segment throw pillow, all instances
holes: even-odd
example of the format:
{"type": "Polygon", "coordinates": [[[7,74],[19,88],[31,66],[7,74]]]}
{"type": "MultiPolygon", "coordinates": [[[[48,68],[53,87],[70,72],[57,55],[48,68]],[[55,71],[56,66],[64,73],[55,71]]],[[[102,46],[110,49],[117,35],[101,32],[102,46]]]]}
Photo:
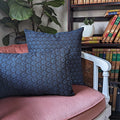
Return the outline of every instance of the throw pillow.
{"type": "Polygon", "coordinates": [[[62,32],[54,34],[50,34],[41,32],[36,32],[29,30],[25,30],[26,39],[28,46],[29,51],[31,52],[35,51],[33,52],[40,51],[51,51],[57,48],[59,49],[63,47],[67,49],[70,45],[71,47],[70,55],[71,65],[70,67],[72,79],[73,84],[83,84],[83,79],[81,65],[81,40],[83,29],[84,28],[82,28],[68,32],[62,32]]]}
{"type": "Polygon", "coordinates": [[[69,76],[69,69],[67,68],[69,61],[68,59],[69,55],[69,51],[61,48],[62,49],[57,49],[51,52],[35,52],[20,54],[0,54],[0,98],[11,96],[18,96],[25,95],[23,96],[40,95],[63,95],[68,96],[73,95],[72,86],[71,76],[69,76]]]}
{"type": "Polygon", "coordinates": [[[17,45],[19,44],[16,44],[8,46],[0,47],[0,53],[28,53],[28,49],[27,44],[21,44],[17,45]]]}

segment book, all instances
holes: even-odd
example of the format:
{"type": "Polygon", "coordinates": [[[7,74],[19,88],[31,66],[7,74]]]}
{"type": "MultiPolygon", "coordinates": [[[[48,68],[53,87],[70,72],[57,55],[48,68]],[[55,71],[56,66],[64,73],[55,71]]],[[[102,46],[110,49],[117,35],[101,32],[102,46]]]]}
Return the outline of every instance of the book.
{"type": "Polygon", "coordinates": [[[118,82],[119,73],[120,65],[120,50],[118,48],[117,54],[116,58],[117,56],[116,60],[115,71],[115,81],[118,82]]]}
{"type": "Polygon", "coordinates": [[[102,1],[100,0],[98,0],[97,4],[98,3],[102,3],[102,1]]]}
{"type": "Polygon", "coordinates": [[[111,36],[109,43],[110,41],[110,43],[114,41],[116,44],[117,40],[116,41],[114,40],[120,28],[120,21],[117,27],[112,35],[112,38],[111,36]]]}
{"type": "Polygon", "coordinates": [[[106,1],[107,0],[102,0],[102,3],[105,3],[106,1]]]}
{"type": "Polygon", "coordinates": [[[74,0],[74,4],[78,4],[78,0],[74,0]]]}
{"type": "Polygon", "coordinates": [[[111,29],[117,18],[117,15],[114,15],[110,20],[103,34],[103,37],[102,42],[105,42],[108,35],[111,29]]]}
{"type": "Polygon", "coordinates": [[[110,73],[110,80],[113,81],[114,81],[115,75],[115,68],[117,55],[116,49],[110,49],[113,51],[112,54],[112,62],[111,63],[112,67],[110,73]],[[114,50],[115,50],[115,51],[114,52],[114,50]]]}
{"type": "Polygon", "coordinates": [[[94,2],[94,0],[90,0],[90,4],[93,4],[94,2]]]}
{"type": "Polygon", "coordinates": [[[113,85],[110,84],[109,88],[110,98],[110,104],[114,103],[113,102],[113,93],[114,89],[113,85]]]}
{"type": "Polygon", "coordinates": [[[86,4],[89,4],[89,0],[86,0],[86,4]]]}
{"type": "Polygon", "coordinates": [[[85,44],[86,42],[86,44],[91,43],[91,44],[96,43],[100,43],[100,41],[88,40],[89,41],[84,41],[80,42],[85,44]]]}
{"type": "Polygon", "coordinates": [[[113,100],[112,109],[114,112],[116,108],[116,104],[117,92],[117,86],[114,86],[113,95],[113,100]]]}
{"type": "Polygon", "coordinates": [[[120,37],[120,30],[119,30],[116,36],[114,41],[117,42],[119,42],[120,43],[119,39],[120,37]]]}
{"type": "Polygon", "coordinates": [[[120,14],[120,11],[114,11],[116,12],[111,12],[105,13],[105,18],[107,16],[116,15],[120,14]]]}
{"type": "Polygon", "coordinates": [[[116,20],[109,33],[107,37],[105,42],[109,42],[114,32],[118,25],[120,21],[120,15],[119,15],[116,20]]]}
{"type": "Polygon", "coordinates": [[[82,37],[82,41],[87,40],[91,40],[98,41],[102,40],[103,37],[102,36],[98,37],[99,36],[95,36],[93,37],[82,37]]]}
{"type": "Polygon", "coordinates": [[[84,0],[78,0],[78,4],[84,4],[84,0]]]}
{"type": "Polygon", "coordinates": [[[106,13],[111,12],[113,12],[120,11],[120,9],[114,9],[112,10],[107,10],[106,13]]]}
{"type": "Polygon", "coordinates": [[[98,3],[98,0],[94,0],[94,3],[98,3]]]}

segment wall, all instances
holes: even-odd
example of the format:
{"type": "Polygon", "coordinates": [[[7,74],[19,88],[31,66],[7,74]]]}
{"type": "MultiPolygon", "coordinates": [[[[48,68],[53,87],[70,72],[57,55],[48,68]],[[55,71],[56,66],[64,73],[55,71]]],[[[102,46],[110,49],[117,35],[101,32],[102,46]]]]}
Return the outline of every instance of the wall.
{"type": "MultiPolygon", "coordinates": [[[[60,27],[54,24],[54,23],[50,25],[55,27],[56,27],[56,28],[58,31],[59,32],[67,31],[68,26],[67,23],[68,19],[67,10],[67,0],[65,0],[65,2],[64,6],[57,8],[55,8],[56,14],[57,12],[59,22],[61,23],[62,27],[60,27]]],[[[75,11],[74,16],[95,16],[93,15],[98,16],[103,16],[105,12],[106,11],[88,11],[84,12],[76,12],[75,11]]],[[[101,33],[101,35],[104,31],[106,27],[107,23],[108,22],[99,22],[101,23],[96,22],[94,23],[95,27],[95,33],[101,33]]],[[[12,32],[12,30],[7,28],[3,27],[3,25],[0,25],[0,46],[4,46],[2,45],[2,41],[3,35],[4,37],[7,33],[12,32]]],[[[30,29],[30,24],[27,22],[25,22],[23,26],[22,25],[21,30],[24,30],[24,28],[30,29]]],[[[74,29],[76,29],[80,27],[83,23],[74,23],[74,29]]],[[[40,7],[37,7],[36,10],[36,11],[39,15],[40,9],[40,7]]],[[[0,19],[5,15],[0,12],[0,19]]],[[[10,44],[13,44],[14,42],[13,38],[10,42],[10,44]]],[[[36,0],[36,2],[39,2],[39,0],[36,0]]],[[[43,18],[45,22],[45,20],[47,19],[43,18]]]]}

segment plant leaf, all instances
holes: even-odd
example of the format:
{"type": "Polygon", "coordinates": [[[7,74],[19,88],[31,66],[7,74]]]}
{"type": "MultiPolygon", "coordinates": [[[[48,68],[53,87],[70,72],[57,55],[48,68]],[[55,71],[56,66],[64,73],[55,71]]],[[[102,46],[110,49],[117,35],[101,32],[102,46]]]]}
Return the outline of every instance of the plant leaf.
{"type": "Polygon", "coordinates": [[[52,16],[52,20],[58,25],[61,27],[61,25],[55,16],[52,16]]]}
{"type": "Polygon", "coordinates": [[[32,2],[34,0],[28,0],[28,2],[32,2]]]}
{"type": "Polygon", "coordinates": [[[41,18],[34,13],[36,12],[33,12],[33,14],[32,18],[34,22],[35,23],[39,25],[40,23],[41,25],[41,18]]]}
{"type": "Polygon", "coordinates": [[[3,44],[3,45],[8,46],[9,45],[9,41],[10,35],[9,34],[5,36],[4,36],[2,40],[3,44]]]}
{"type": "Polygon", "coordinates": [[[51,9],[53,8],[47,6],[43,6],[43,9],[47,11],[48,13],[52,15],[53,13],[56,17],[57,16],[54,10],[55,9],[51,9]]]}
{"type": "Polygon", "coordinates": [[[6,1],[0,0],[0,9],[7,15],[9,15],[9,9],[8,5],[6,1]]]}
{"type": "Polygon", "coordinates": [[[19,23],[19,21],[13,20],[12,21],[10,17],[5,17],[1,19],[0,22],[1,23],[5,25],[5,27],[14,28],[12,29],[17,29],[17,27],[19,23]]]}
{"type": "Polygon", "coordinates": [[[17,2],[14,2],[14,0],[12,0],[11,2],[9,2],[10,12],[9,12],[9,15],[11,17],[11,19],[15,19],[21,21],[21,20],[26,20],[29,19],[33,15],[33,12],[31,8],[20,5],[17,2]],[[13,1],[13,2],[12,2],[13,1]]]}
{"type": "Polygon", "coordinates": [[[49,14],[45,9],[44,13],[54,22],[61,27],[61,26],[56,17],[51,15],[52,14],[49,14]]]}
{"type": "Polygon", "coordinates": [[[21,0],[16,0],[16,4],[17,3],[22,6],[27,7],[31,7],[30,3],[29,5],[27,1],[21,0]]]}
{"type": "Polygon", "coordinates": [[[57,33],[57,30],[53,28],[41,25],[37,28],[40,29],[41,32],[49,33],[53,34],[57,33]]]}
{"type": "Polygon", "coordinates": [[[51,0],[53,1],[49,1],[48,0],[47,5],[49,5],[53,7],[59,7],[64,4],[64,0],[51,0]]]}

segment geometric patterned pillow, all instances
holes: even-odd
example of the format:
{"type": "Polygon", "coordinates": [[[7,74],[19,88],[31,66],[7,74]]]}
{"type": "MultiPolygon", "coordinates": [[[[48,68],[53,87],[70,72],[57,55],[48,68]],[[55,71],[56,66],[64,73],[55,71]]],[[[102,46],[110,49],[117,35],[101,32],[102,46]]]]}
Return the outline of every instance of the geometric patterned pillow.
{"type": "Polygon", "coordinates": [[[61,48],[62,49],[57,49],[51,52],[33,52],[21,54],[0,54],[0,98],[12,96],[22,96],[41,95],[63,95],[68,96],[73,95],[72,86],[72,82],[71,77],[69,74],[68,64],[69,62],[68,58],[69,56],[69,51],[61,48]]]}
{"type": "Polygon", "coordinates": [[[55,49],[59,49],[65,47],[63,48],[69,49],[69,47],[71,47],[70,54],[70,58],[71,64],[70,68],[72,79],[72,83],[75,84],[83,84],[83,79],[81,65],[81,40],[82,36],[83,28],[79,28],[79,29],[68,32],[62,32],[54,34],[50,34],[41,32],[35,32],[31,30],[23,30],[25,31],[26,39],[28,47],[29,52],[36,52],[40,51],[44,52],[44,51],[48,52],[53,50],[55,49]]]}

